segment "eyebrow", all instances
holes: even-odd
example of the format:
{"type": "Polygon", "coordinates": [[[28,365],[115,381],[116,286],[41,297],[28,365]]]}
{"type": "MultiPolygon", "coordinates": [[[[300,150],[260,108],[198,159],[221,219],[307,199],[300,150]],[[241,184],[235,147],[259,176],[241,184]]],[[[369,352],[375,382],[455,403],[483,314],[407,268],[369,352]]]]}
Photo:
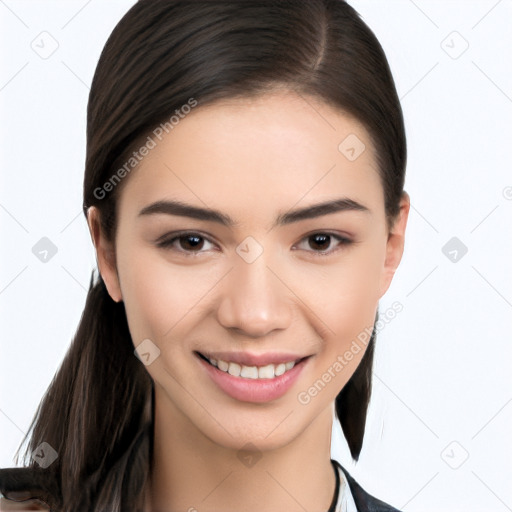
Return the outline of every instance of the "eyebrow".
{"type": "MultiPolygon", "coordinates": [[[[213,209],[198,207],[175,200],[159,200],[145,207],[139,212],[138,216],[145,216],[157,214],[163,214],[187,217],[205,221],[215,222],[228,227],[236,226],[238,223],[229,216],[217,210],[213,209]]],[[[372,213],[366,206],[349,198],[341,198],[316,204],[302,208],[289,211],[285,213],[278,215],[274,222],[273,227],[286,225],[308,219],[316,218],[329,214],[348,211],[359,211],[367,213],[372,213]]]]}

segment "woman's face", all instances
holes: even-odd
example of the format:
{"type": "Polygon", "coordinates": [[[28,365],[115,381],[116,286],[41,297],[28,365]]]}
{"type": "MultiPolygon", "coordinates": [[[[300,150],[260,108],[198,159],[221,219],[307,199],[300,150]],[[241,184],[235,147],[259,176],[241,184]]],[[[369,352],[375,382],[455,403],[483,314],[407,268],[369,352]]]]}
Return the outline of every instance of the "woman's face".
{"type": "Polygon", "coordinates": [[[239,448],[250,442],[262,449],[283,446],[306,430],[317,419],[331,413],[333,400],[352,375],[363,356],[380,299],[388,287],[401,256],[408,208],[403,208],[401,219],[388,237],[382,188],[369,136],[360,124],[312,98],[280,92],[253,100],[234,100],[194,109],[165,135],[125,180],[118,206],[118,229],[115,244],[117,270],[109,266],[100,250],[97,261],[112,298],[123,299],[134,347],[141,345],[141,357],[155,383],[157,408],[167,411],[175,424],[224,446],[239,448]],[[177,201],[180,205],[149,209],[153,203],[177,201]],[[216,359],[217,368],[203,358],[216,359]]]}

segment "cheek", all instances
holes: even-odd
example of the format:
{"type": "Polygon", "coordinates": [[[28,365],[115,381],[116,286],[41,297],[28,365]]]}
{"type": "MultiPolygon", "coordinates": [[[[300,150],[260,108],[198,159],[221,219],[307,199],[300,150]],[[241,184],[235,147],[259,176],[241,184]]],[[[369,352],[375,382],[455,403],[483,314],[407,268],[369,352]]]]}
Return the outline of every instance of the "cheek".
{"type": "Polygon", "coordinates": [[[327,336],[345,339],[347,335],[354,335],[354,329],[361,329],[374,322],[376,308],[378,304],[380,287],[380,281],[383,265],[384,251],[381,243],[372,243],[363,249],[353,251],[334,265],[325,267],[320,270],[313,282],[307,281],[309,285],[314,284],[314,292],[309,294],[312,309],[325,324],[325,331],[327,336]]]}
{"type": "Polygon", "coordinates": [[[173,345],[169,341],[187,330],[195,320],[207,301],[205,297],[217,280],[214,272],[206,267],[173,264],[165,258],[165,252],[142,248],[132,249],[124,252],[125,256],[118,261],[123,297],[130,330],[134,343],[146,338],[152,339],[162,348],[171,349],[173,345]]]}
{"type": "Polygon", "coordinates": [[[334,380],[335,386],[330,390],[333,398],[352,375],[363,357],[373,329],[379,297],[380,278],[385,254],[383,244],[379,241],[359,250],[355,251],[341,263],[323,272],[322,277],[318,282],[324,285],[316,287],[317,292],[311,302],[314,311],[324,325],[321,332],[324,342],[324,349],[314,368],[315,378],[321,378],[327,370],[338,377],[334,380]]]}

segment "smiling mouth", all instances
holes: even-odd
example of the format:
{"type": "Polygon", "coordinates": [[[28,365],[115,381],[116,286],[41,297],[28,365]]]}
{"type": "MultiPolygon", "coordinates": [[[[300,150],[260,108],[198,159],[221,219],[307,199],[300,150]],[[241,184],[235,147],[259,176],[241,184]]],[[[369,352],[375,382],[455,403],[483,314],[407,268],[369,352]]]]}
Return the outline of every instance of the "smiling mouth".
{"type": "Polygon", "coordinates": [[[225,361],[220,359],[215,359],[207,357],[199,352],[195,352],[198,356],[217,369],[233,376],[248,379],[273,379],[282,375],[289,371],[297,364],[309,358],[311,356],[308,356],[292,361],[276,364],[268,364],[264,366],[247,366],[234,362],[225,361]]]}

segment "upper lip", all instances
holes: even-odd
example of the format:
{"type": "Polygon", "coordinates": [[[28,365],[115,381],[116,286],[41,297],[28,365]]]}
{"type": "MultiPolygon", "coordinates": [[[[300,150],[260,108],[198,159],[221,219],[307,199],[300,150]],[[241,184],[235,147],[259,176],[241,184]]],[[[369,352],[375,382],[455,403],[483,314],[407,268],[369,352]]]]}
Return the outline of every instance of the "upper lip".
{"type": "Polygon", "coordinates": [[[295,361],[295,362],[308,356],[299,355],[291,353],[264,353],[260,354],[245,352],[198,352],[202,355],[210,359],[221,360],[228,362],[234,362],[246,366],[265,366],[269,364],[277,364],[295,361]]]}

